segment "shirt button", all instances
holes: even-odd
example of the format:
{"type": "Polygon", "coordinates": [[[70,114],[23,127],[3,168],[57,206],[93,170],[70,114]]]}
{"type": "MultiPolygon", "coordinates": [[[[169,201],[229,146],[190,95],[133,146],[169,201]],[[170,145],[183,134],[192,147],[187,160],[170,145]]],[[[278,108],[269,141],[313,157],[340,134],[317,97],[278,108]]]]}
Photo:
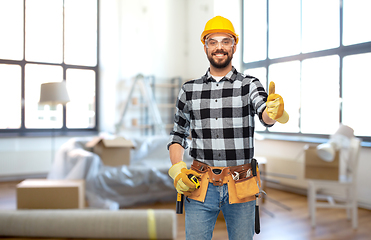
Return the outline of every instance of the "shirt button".
{"type": "Polygon", "coordinates": [[[218,100],[215,100],[216,103],[218,100]]]}
{"type": "Polygon", "coordinates": [[[219,86],[219,84],[216,84],[216,86],[219,86]]]}
{"type": "Polygon", "coordinates": [[[218,135],[215,137],[219,138],[219,135],[218,135]]]}
{"type": "Polygon", "coordinates": [[[215,119],[218,120],[218,118],[215,119]]]}

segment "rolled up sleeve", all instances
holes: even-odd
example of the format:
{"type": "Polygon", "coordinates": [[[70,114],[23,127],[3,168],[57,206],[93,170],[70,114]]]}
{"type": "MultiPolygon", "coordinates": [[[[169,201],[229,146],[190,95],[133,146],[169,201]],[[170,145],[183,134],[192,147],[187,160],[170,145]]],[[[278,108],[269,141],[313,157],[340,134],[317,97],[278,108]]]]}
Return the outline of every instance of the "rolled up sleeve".
{"type": "Polygon", "coordinates": [[[187,105],[186,94],[183,87],[182,87],[179,93],[176,105],[176,111],[174,119],[174,125],[172,130],[170,133],[170,139],[167,147],[168,150],[171,144],[177,143],[181,145],[184,149],[187,149],[188,147],[187,137],[189,136],[190,122],[190,116],[189,109],[187,105]]]}

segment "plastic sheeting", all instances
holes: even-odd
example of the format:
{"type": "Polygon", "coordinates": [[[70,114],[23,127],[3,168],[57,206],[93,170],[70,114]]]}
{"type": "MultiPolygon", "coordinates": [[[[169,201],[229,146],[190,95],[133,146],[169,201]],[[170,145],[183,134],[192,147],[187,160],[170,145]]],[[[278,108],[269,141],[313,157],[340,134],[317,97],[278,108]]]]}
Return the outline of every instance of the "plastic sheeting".
{"type": "MultiPolygon", "coordinates": [[[[168,151],[166,147],[169,139],[168,136],[149,136],[129,139],[135,144],[135,149],[131,150],[131,156],[130,165],[125,165],[116,167],[106,166],[101,162],[99,156],[85,148],[85,144],[93,138],[72,138],[67,142],[57,151],[53,165],[48,175],[48,179],[84,179],[86,183],[86,197],[91,208],[117,209],[138,204],[146,204],[161,201],[168,201],[175,200],[176,194],[173,184],[173,180],[169,177],[167,172],[171,165],[168,151]]],[[[185,151],[184,160],[189,167],[192,160],[189,156],[187,151],[185,151]]]]}

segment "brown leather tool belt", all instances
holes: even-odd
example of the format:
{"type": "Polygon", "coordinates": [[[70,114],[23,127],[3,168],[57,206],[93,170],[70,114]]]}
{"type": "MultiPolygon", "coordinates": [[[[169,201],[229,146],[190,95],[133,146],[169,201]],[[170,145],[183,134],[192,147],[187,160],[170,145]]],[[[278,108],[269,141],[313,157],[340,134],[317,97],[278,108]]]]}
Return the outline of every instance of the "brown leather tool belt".
{"type": "Polygon", "coordinates": [[[251,164],[246,164],[237,166],[229,167],[213,167],[199,161],[195,160],[194,160],[191,167],[194,170],[200,173],[205,173],[207,170],[209,177],[209,182],[213,183],[213,185],[217,186],[221,186],[224,184],[228,183],[228,176],[231,175],[233,180],[233,176],[236,177],[238,173],[238,179],[248,178],[252,176],[251,173],[251,164]]]}
{"type": "Polygon", "coordinates": [[[259,194],[260,179],[260,175],[257,168],[257,176],[253,176],[251,166],[251,164],[246,164],[237,166],[229,167],[211,167],[206,164],[196,160],[194,160],[191,166],[191,169],[201,174],[200,181],[200,188],[196,189],[189,198],[199,201],[204,202],[206,195],[209,182],[216,186],[221,186],[224,184],[228,184],[229,202],[230,204],[246,202],[250,201],[255,200],[257,194],[259,194]]]}

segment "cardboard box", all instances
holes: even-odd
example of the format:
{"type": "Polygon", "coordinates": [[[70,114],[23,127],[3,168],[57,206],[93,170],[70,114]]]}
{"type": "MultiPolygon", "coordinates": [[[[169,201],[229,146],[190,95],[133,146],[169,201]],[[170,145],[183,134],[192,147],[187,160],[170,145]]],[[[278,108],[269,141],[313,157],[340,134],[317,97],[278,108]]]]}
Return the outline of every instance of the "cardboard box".
{"type": "Polygon", "coordinates": [[[309,146],[304,150],[305,152],[305,178],[308,179],[332,180],[338,180],[339,178],[339,151],[336,152],[336,156],[332,162],[327,162],[321,159],[317,154],[316,146],[309,146]]]}
{"type": "Polygon", "coordinates": [[[27,179],[18,184],[16,188],[17,200],[17,209],[71,209],[80,208],[80,209],[85,207],[85,184],[84,180],[60,180],[38,179],[27,179]]]}
{"type": "Polygon", "coordinates": [[[106,139],[99,137],[97,137],[92,140],[86,144],[86,147],[91,148],[93,152],[100,156],[103,163],[108,166],[113,166],[130,165],[130,151],[135,147],[131,141],[121,137],[113,139],[106,139]]]}

